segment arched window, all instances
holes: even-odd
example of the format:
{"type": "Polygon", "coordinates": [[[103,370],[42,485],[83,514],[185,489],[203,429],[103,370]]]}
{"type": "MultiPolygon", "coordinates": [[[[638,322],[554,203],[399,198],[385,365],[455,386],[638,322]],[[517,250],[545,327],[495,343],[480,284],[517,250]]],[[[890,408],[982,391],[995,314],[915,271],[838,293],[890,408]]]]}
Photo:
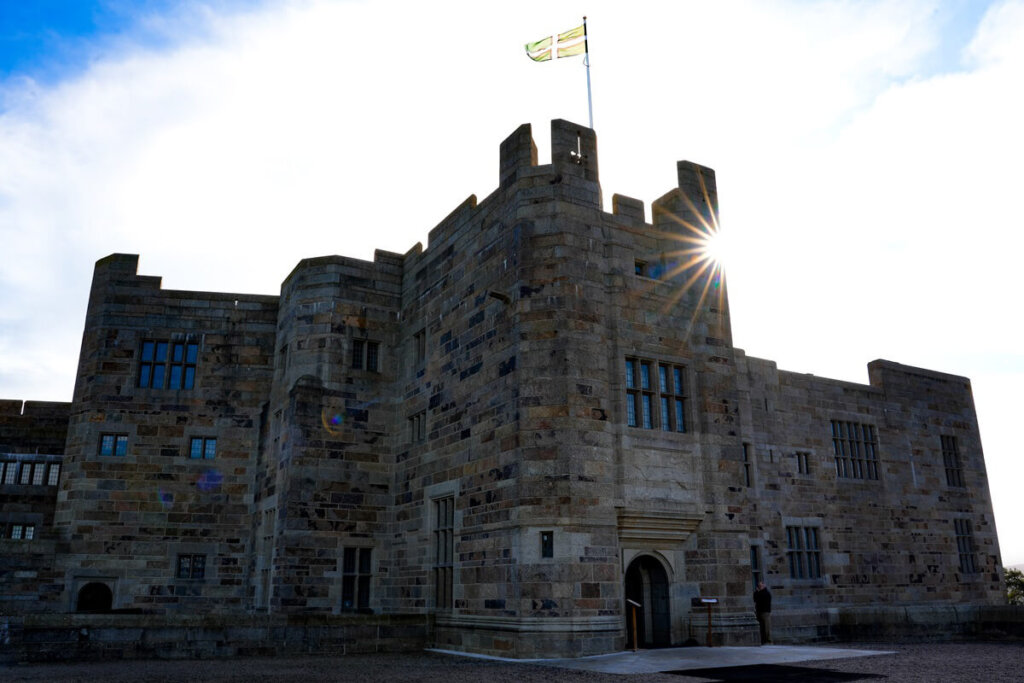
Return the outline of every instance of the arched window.
{"type": "Polygon", "coordinates": [[[93,582],[85,584],[79,591],[77,599],[76,612],[102,612],[111,610],[113,598],[111,589],[106,584],[98,582],[93,582]]]}

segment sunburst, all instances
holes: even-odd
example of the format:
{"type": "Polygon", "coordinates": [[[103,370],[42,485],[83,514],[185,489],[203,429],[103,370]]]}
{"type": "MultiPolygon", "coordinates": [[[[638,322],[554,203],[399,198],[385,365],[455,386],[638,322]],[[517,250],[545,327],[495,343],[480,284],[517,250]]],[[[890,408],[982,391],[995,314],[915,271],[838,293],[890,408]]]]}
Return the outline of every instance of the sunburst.
{"type": "MultiPolygon", "coordinates": [[[[694,288],[699,288],[699,295],[690,320],[690,327],[707,304],[724,317],[726,303],[725,264],[728,257],[729,244],[719,225],[716,215],[711,210],[709,218],[695,205],[691,198],[682,193],[682,198],[696,222],[686,220],[672,213],[666,214],[679,228],[671,231],[661,230],[655,232],[656,236],[678,244],[678,248],[665,253],[664,260],[668,263],[657,279],[663,283],[672,281],[681,276],[686,279],[664,301],[663,312],[667,313],[676,306],[681,298],[694,288]]],[[[704,206],[713,206],[702,182],[704,206]]]]}

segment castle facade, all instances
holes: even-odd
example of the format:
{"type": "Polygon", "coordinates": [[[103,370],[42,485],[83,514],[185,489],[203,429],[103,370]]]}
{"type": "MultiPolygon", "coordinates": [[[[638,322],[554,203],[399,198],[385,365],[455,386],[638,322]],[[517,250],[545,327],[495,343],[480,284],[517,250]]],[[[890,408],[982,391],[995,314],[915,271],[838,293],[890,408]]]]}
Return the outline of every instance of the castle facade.
{"type": "Polygon", "coordinates": [[[137,274],[137,256],[114,254],[95,264],[73,401],[25,411],[5,403],[0,428],[0,492],[0,612],[114,612],[218,614],[426,614],[437,647],[522,657],[583,655],[701,640],[710,614],[717,643],[758,643],[751,591],[762,579],[773,592],[777,637],[820,638],[841,613],[887,606],[995,605],[1005,602],[997,537],[969,379],[880,360],[868,364],[869,385],[786,372],[733,346],[726,286],[719,268],[694,252],[717,224],[717,189],[712,169],[679,161],[677,186],[652,204],[649,224],[641,201],[617,195],[603,212],[595,133],[568,121],[553,121],[551,164],[539,165],[529,126],[522,126],[501,144],[498,188],[480,203],[472,195],[429,234],[429,242],[404,254],[377,252],[372,262],[338,256],[304,259],[285,279],[279,296],[163,290],[159,278],[137,274]]]}

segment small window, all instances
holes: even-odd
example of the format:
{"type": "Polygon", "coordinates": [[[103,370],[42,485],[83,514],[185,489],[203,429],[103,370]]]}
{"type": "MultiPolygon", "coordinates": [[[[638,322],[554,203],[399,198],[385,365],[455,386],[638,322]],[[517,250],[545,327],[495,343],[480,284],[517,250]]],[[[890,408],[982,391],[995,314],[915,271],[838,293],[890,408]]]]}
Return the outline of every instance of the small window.
{"type": "Polygon", "coordinates": [[[187,390],[194,388],[198,355],[198,343],[184,342],[174,342],[159,340],[144,340],[140,352],[138,384],[140,388],[187,390]]]}
{"type": "Polygon", "coordinates": [[[196,437],[191,439],[189,454],[190,459],[214,459],[216,456],[216,450],[217,442],[216,438],[204,437],[196,437]]]}
{"type": "Polygon", "coordinates": [[[426,331],[425,328],[414,334],[414,357],[417,364],[423,363],[426,358],[426,331]]]}
{"type": "Polygon", "coordinates": [[[372,577],[372,548],[356,548],[348,547],[343,549],[342,590],[342,611],[370,611],[370,592],[372,577]]]}
{"type": "Polygon", "coordinates": [[[104,456],[125,456],[127,453],[127,446],[128,436],[125,434],[102,434],[100,440],[99,455],[104,456]]]}
{"type": "Polygon", "coordinates": [[[800,474],[810,474],[810,454],[807,452],[796,452],[795,455],[797,467],[797,472],[800,474]]]}
{"type": "Polygon", "coordinates": [[[24,530],[24,525],[16,524],[11,526],[10,538],[13,540],[21,540],[23,536],[24,530]]]}
{"type": "Polygon", "coordinates": [[[878,480],[878,443],[875,427],[872,425],[834,420],[831,423],[837,477],[843,478],[878,480]]]}
{"type": "Polygon", "coordinates": [[[955,519],[954,523],[955,535],[959,557],[959,565],[962,573],[968,573],[972,574],[978,572],[976,560],[971,521],[968,519],[955,519]]]}
{"type": "Polygon", "coordinates": [[[964,481],[962,463],[958,447],[956,436],[941,435],[941,446],[947,482],[947,485],[951,487],[964,487],[964,481]]]}
{"type": "Polygon", "coordinates": [[[417,443],[425,441],[426,437],[426,411],[420,411],[409,418],[410,442],[417,443]]]}
{"type": "Polygon", "coordinates": [[[635,275],[644,277],[648,276],[648,263],[644,261],[640,260],[635,260],[634,265],[634,271],[635,275]]]}
{"type": "Polygon", "coordinates": [[[201,579],[205,578],[205,574],[206,554],[179,554],[177,560],[177,570],[176,577],[180,579],[201,579]]]}
{"type": "Polygon", "coordinates": [[[541,558],[553,558],[553,531],[542,531],[540,535],[541,539],[541,558]]]}
{"type": "Polygon", "coordinates": [[[355,339],[352,348],[352,369],[362,369],[373,372],[379,372],[380,366],[380,346],[379,342],[355,339]]]}
{"type": "Polygon", "coordinates": [[[650,429],[659,428],[663,431],[686,432],[684,381],[684,367],[634,358],[625,358],[626,400],[626,421],[628,426],[650,429]]]}
{"type": "Polygon", "coordinates": [[[14,484],[17,480],[18,462],[13,462],[0,463],[0,470],[2,470],[2,484],[14,484]]]}
{"type": "Polygon", "coordinates": [[[751,570],[752,586],[755,590],[759,583],[763,581],[763,575],[761,555],[761,547],[753,544],[750,548],[750,562],[751,570]]]}
{"type": "Polygon", "coordinates": [[[22,463],[21,468],[19,483],[23,485],[27,485],[31,483],[31,476],[32,468],[31,463],[22,463]]]}
{"type": "Polygon", "coordinates": [[[56,486],[59,482],[59,478],[61,466],[60,464],[50,464],[49,467],[47,479],[47,486],[56,486]]]}
{"type": "Polygon", "coordinates": [[[744,485],[750,488],[753,484],[753,474],[752,470],[753,466],[752,447],[750,443],[743,443],[743,471],[744,485]]]}
{"type": "Polygon", "coordinates": [[[821,578],[821,565],[818,532],[817,527],[804,527],[793,526],[786,527],[787,539],[787,554],[791,579],[816,579],[821,578]]]}
{"type": "Polygon", "coordinates": [[[46,467],[46,463],[35,463],[33,466],[33,471],[32,484],[36,486],[40,486],[44,484],[45,479],[46,467]]]}
{"type": "Polygon", "coordinates": [[[434,567],[435,589],[435,607],[439,610],[450,610],[453,605],[454,534],[454,496],[449,496],[433,500],[434,528],[434,567]]]}

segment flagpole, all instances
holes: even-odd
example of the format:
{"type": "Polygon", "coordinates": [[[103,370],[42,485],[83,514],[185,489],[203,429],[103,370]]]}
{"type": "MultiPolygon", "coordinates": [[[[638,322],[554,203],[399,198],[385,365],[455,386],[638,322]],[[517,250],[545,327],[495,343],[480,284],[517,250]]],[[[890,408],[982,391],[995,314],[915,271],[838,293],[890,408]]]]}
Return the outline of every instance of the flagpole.
{"type": "Polygon", "coordinates": [[[588,98],[589,127],[593,130],[593,122],[592,103],[591,86],[588,42],[586,22],[586,16],[583,16],[583,23],[584,35],[585,57],[584,62],[586,67],[588,98]]]}

